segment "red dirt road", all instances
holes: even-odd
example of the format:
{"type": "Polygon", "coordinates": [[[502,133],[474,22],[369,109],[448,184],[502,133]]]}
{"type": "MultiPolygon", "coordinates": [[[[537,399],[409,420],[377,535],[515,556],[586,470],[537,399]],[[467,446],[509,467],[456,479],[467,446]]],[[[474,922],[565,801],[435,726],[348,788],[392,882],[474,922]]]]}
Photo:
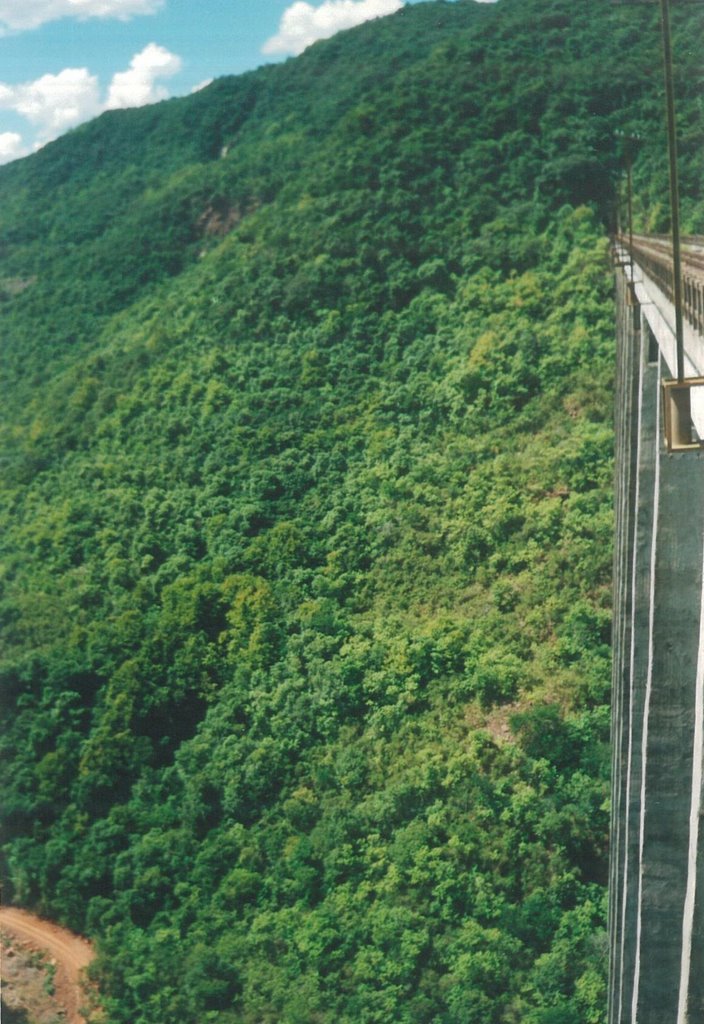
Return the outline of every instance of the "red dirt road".
{"type": "Polygon", "coordinates": [[[48,954],[56,963],[55,988],[57,998],[66,1009],[68,1024],[84,1024],[84,1019],[79,1010],[85,1000],[81,985],[84,970],[95,956],[90,943],[66,930],[19,909],[9,908],[0,908],[0,930],[22,945],[48,954]]]}

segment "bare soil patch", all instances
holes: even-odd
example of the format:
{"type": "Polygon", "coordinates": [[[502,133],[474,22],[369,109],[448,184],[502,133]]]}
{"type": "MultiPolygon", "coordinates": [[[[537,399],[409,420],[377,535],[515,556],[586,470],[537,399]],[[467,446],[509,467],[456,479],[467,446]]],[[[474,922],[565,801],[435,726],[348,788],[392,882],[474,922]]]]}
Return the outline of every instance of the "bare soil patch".
{"type": "Polygon", "coordinates": [[[56,925],[15,908],[0,908],[0,933],[2,937],[2,961],[3,1001],[8,1010],[9,1019],[26,1020],[28,1024],[86,1024],[82,1009],[86,1002],[85,969],[94,957],[92,948],[87,941],[56,925]]]}

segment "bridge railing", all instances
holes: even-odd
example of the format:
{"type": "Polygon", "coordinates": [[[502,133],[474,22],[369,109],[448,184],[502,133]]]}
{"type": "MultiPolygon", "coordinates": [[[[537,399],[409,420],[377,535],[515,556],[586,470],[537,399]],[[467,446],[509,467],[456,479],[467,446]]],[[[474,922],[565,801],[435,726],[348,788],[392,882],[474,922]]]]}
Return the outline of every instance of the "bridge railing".
{"type": "MultiPolygon", "coordinates": [[[[674,284],[671,247],[666,241],[656,238],[634,235],[632,252],[629,247],[628,236],[618,235],[615,242],[630,255],[655,282],[669,299],[674,303],[674,284]]],[[[704,335],[704,256],[699,253],[684,251],[682,260],[683,308],[683,316],[700,335],[704,335]]]]}

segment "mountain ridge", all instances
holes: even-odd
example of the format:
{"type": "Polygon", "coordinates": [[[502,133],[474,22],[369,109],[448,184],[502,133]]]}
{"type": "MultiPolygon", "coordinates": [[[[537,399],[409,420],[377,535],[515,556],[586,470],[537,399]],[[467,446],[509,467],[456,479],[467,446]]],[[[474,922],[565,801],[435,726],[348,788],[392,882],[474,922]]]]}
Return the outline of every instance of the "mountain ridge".
{"type": "MultiPolygon", "coordinates": [[[[222,1024],[406,1021],[439,1024],[599,1024],[604,1018],[609,686],[613,309],[607,231],[624,191],[614,131],[659,119],[656,19],[596,0],[588,8],[561,0],[501,0],[497,5],[420,4],[310,48],[302,57],[151,109],[106,116],[1,173],[0,282],[36,280],[21,291],[5,286],[3,381],[0,616],[3,626],[3,871],[9,896],[94,937],[99,950],[96,970],[108,1019],[139,1024],[191,1019],[222,1024]],[[120,123],[145,161],[96,174],[82,146],[97,146],[120,123]],[[244,121],[229,100],[263,82],[270,92],[244,121]],[[169,126],[202,111],[194,150],[169,126]],[[65,175],[81,165],[88,176],[70,195],[65,175]]],[[[702,230],[695,57],[685,49],[702,16],[684,5],[676,11],[686,227],[702,230]]],[[[644,138],[634,169],[640,223],[665,228],[666,167],[655,127],[644,138]]]]}

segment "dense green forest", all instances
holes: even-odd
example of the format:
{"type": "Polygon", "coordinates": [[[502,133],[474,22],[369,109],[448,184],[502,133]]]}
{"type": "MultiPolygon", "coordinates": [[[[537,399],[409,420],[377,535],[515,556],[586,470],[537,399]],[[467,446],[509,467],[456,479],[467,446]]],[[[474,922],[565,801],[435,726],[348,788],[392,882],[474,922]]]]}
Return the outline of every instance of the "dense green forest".
{"type": "MultiPolygon", "coordinates": [[[[6,899],[40,911],[94,938],[100,955],[95,970],[109,1024],[602,1024],[605,1013],[605,891],[608,823],[613,337],[612,281],[607,238],[624,188],[619,133],[640,135],[634,170],[638,224],[648,230],[667,230],[667,172],[657,6],[570,0],[437,0],[317,43],[297,59],[213,84],[192,97],[105,115],[0,172],[0,316],[2,320],[1,544],[2,832],[6,899]]],[[[702,5],[673,6],[684,229],[703,232],[702,5]]]]}

